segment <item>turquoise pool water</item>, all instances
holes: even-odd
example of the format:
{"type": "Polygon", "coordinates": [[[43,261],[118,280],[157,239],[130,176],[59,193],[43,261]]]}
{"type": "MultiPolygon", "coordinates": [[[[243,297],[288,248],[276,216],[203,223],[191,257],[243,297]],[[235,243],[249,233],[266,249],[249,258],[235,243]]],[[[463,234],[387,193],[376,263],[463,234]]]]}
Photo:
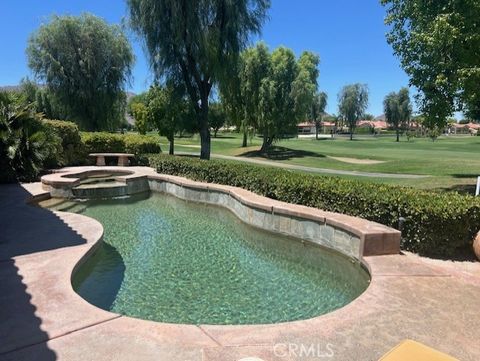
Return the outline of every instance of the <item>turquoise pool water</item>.
{"type": "Polygon", "coordinates": [[[264,232],[246,225],[224,208],[189,202],[158,193],[154,193],[122,199],[92,200],[81,202],[66,201],[55,205],[55,209],[81,213],[99,220],[104,226],[104,242],[73,277],[73,288],[89,302],[104,309],[142,319],[176,323],[199,324],[262,324],[311,318],[344,306],[362,293],[368,285],[369,277],[360,265],[338,254],[308,243],[275,234],[264,232]]]}

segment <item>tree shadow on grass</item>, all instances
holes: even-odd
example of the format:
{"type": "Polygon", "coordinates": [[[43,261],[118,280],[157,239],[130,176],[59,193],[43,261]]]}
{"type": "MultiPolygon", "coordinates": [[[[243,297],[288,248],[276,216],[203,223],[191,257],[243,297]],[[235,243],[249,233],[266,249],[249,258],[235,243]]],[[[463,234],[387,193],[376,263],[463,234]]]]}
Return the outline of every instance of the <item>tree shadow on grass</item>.
{"type": "Polygon", "coordinates": [[[325,158],[325,155],[320,153],[302,150],[298,150],[284,147],[277,146],[273,146],[265,153],[258,150],[245,152],[237,155],[243,157],[259,157],[274,160],[289,160],[297,158],[311,157],[320,158],[325,158]]]}
{"type": "Polygon", "coordinates": [[[479,173],[471,174],[473,173],[467,174],[451,174],[452,177],[457,178],[461,178],[459,179],[466,178],[476,178],[480,176],[480,171],[479,173]]]}
{"type": "Polygon", "coordinates": [[[464,195],[475,195],[476,185],[474,184],[457,184],[449,187],[440,188],[440,190],[444,191],[457,192],[464,195]]]}
{"type": "Polygon", "coordinates": [[[223,135],[217,134],[216,138],[213,134],[211,137],[212,141],[214,139],[236,139],[236,137],[235,136],[223,135]]]}

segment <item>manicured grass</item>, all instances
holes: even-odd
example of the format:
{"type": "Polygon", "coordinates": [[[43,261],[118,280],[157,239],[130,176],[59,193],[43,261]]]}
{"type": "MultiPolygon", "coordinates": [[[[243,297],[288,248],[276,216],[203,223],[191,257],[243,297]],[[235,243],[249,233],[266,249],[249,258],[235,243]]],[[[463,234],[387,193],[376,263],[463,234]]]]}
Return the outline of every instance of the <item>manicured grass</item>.
{"type": "MultiPolygon", "coordinates": [[[[343,138],[317,140],[313,139],[289,139],[278,142],[272,152],[267,156],[262,155],[257,152],[261,144],[261,139],[257,137],[250,139],[248,148],[241,148],[241,136],[236,133],[219,133],[218,138],[212,138],[212,153],[219,154],[272,160],[286,163],[311,167],[368,172],[375,172],[401,174],[418,174],[427,175],[431,177],[420,179],[371,178],[357,177],[361,180],[403,185],[422,188],[464,190],[471,191],[476,181],[476,177],[480,175],[480,137],[462,136],[441,137],[434,142],[429,139],[417,138],[408,141],[404,138],[398,143],[391,137],[358,137],[353,141],[343,138]],[[331,158],[338,157],[383,161],[376,164],[354,164],[331,158]]],[[[193,152],[199,152],[199,138],[195,136],[190,138],[176,138],[176,151],[193,152]]],[[[167,143],[162,138],[162,145],[165,150],[167,143]]]]}

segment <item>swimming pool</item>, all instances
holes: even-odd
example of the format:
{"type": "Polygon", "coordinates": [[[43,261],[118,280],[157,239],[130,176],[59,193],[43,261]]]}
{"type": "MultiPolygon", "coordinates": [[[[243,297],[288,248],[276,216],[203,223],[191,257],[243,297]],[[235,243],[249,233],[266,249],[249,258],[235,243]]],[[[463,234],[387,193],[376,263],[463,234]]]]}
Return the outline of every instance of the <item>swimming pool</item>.
{"type": "Polygon", "coordinates": [[[76,201],[66,200],[55,205],[55,209],[81,213],[96,219],[104,225],[104,241],[97,250],[73,275],[72,280],[75,291],[89,302],[104,309],[133,317],[164,322],[195,324],[266,324],[311,318],[334,310],[347,304],[360,295],[369,284],[369,276],[359,262],[315,244],[260,230],[245,224],[225,208],[181,200],[173,196],[152,192],[119,199],[76,201]]]}

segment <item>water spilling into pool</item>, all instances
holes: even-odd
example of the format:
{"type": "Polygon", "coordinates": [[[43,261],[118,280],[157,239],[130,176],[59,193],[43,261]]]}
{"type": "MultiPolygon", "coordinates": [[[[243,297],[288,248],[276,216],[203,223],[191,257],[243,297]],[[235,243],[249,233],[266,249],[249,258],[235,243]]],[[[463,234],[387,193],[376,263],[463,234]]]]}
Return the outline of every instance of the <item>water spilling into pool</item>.
{"type": "Polygon", "coordinates": [[[65,201],[52,207],[61,210],[76,211],[99,220],[104,226],[104,243],[73,276],[74,289],[89,302],[104,309],[142,319],[176,323],[201,324],[248,324],[271,323],[311,318],[344,306],[362,293],[368,285],[369,276],[360,265],[345,257],[312,244],[276,234],[264,232],[246,225],[225,209],[186,201],[158,193],[151,193],[121,199],[76,201],[65,201]]]}

